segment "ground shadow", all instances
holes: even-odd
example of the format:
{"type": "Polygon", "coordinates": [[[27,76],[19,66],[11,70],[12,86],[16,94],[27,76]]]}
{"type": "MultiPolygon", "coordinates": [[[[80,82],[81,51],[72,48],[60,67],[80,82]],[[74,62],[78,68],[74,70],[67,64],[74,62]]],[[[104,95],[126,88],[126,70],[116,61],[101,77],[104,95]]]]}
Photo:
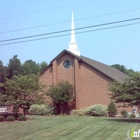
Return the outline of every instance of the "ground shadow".
{"type": "Polygon", "coordinates": [[[140,118],[117,118],[113,117],[115,118],[111,117],[106,119],[108,121],[121,122],[135,123],[140,123],[140,118]]]}

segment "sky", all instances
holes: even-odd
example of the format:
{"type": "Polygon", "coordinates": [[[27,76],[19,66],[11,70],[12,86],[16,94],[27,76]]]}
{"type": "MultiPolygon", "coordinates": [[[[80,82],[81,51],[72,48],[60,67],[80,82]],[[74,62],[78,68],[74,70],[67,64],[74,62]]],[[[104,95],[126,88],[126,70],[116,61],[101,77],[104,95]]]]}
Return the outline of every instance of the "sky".
{"type": "MultiPolygon", "coordinates": [[[[71,17],[72,11],[74,12],[75,28],[87,27],[91,26],[98,25],[131,19],[140,18],[140,0],[0,0],[0,59],[4,65],[8,64],[10,59],[15,55],[17,55],[23,64],[27,60],[33,59],[32,60],[38,63],[45,61],[48,63],[62,51],[65,49],[68,49],[70,40],[70,31],[66,32],[56,33],[58,34],[52,32],[57,32],[66,30],[70,30],[71,26],[71,17]],[[33,36],[35,35],[41,35],[41,36],[31,37],[28,36],[33,36]],[[44,35],[40,34],[48,34],[46,33],[54,33],[53,34],[44,35]],[[18,39],[16,38],[28,37],[23,39],[18,39]],[[15,39],[17,40],[5,41],[10,39],[15,39]],[[62,36],[67,33],[69,35],[62,36]],[[33,41],[27,41],[29,40],[35,40],[33,41]],[[44,38],[46,39],[39,39],[44,38]],[[21,43],[14,43],[19,42],[21,43]]],[[[132,20],[116,24],[111,24],[104,26],[99,26],[90,28],[86,28],[81,30],[75,30],[76,34],[76,41],[78,45],[78,48],[83,56],[85,56],[108,65],[119,64],[124,65],[126,68],[135,70],[140,72],[140,19],[132,20]],[[134,24],[130,26],[121,26],[128,24],[134,24]],[[110,28],[108,29],[102,29],[104,28],[110,28]],[[79,32],[85,32],[83,33],[78,33],[79,32]],[[115,27],[120,26],[122,27],[115,27]]]]}

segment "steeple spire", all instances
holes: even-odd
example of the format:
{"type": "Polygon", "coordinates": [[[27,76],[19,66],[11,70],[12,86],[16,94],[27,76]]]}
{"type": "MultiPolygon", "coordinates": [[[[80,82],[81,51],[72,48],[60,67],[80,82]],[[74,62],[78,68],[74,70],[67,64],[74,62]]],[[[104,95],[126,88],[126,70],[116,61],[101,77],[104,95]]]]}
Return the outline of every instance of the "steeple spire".
{"type": "Polygon", "coordinates": [[[69,49],[68,50],[77,55],[80,56],[80,51],[78,50],[78,46],[75,39],[75,35],[74,24],[74,19],[73,10],[72,13],[72,17],[71,30],[71,40],[69,44],[69,49]]]}

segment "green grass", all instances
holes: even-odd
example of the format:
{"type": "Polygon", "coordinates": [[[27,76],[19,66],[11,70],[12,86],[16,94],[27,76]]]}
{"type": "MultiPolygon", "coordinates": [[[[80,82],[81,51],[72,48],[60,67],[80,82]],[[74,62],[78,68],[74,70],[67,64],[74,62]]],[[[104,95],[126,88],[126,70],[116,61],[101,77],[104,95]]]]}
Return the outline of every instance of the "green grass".
{"type": "MultiPolygon", "coordinates": [[[[24,122],[17,122],[19,121],[11,122],[0,122],[0,140],[128,140],[128,139],[126,134],[129,128],[130,131],[133,127],[136,130],[140,129],[140,122],[137,121],[133,119],[114,119],[99,117],[81,116],[77,117],[65,116],[55,116],[51,117],[37,116],[27,116],[34,119],[32,120],[28,120],[24,122]]],[[[134,140],[138,139],[134,138],[134,140]]]]}

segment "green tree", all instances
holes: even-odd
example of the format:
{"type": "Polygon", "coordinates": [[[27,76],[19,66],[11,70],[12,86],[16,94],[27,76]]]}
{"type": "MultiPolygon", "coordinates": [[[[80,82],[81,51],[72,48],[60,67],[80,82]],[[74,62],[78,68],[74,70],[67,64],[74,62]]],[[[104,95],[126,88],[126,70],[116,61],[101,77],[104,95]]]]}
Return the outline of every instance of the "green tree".
{"type": "Polygon", "coordinates": [[[136,72],[132,69],[128,69],[123,65],[117,64],[112,65],[110,66],[113,67],[119,70],[125,74],[129,76],[131,76],[136,72]]]}
{"type": "Polygon", "coordinates": [[[112,65],[110,66],[113,67],[117,69],[126,74],[127,74],[127,70],[125,66],[123,65],[117,64],[112,65]]]}
{"type": "MultiPolygon", "coordinates": [[[[5,79],[7,76],[7,67],[4,66],[1,60],[0,62],[0,92],[2,93],[6,92],[5,91],[4,85],[5,79]]],[[[4,103],[5,102],[0,102],[0,105],[4,103]]]]}
{"type": "Polygon", "coordinates": [[[5,81],[6,76],[7,78],[7,67],[4,66],[1,60],[0,62],[0,83],[4,83],[5,81]]]}
{"type": "Polygon", "coordinates": [[[7,70],[8,74],[8,78],[11,78],[15,75],[21,74],[21,64],[20,59],[16,58],[19,56],[15,55],[14,55],[12,59],[9,60],[8,69],[7,70]]]}
{"type": "Polygon", "coordinates": [[[44,98],[43,96],[45,92],[45,85],[41,85],[43,84],[39,83],[39,79],[37,75],[32,74],[30,75],[24,75],[26,76],[20,75],[16,75],[11,78],[12,79],[6,79],[5,85],[6,91],[6,93],[1,95],[0,97],[2,101],[4,100],[9,104],[13,104],[14,107],[19,108],[19,107],[23,109],[25,116],[26,109],[29,109],[30,105],[34,104],[38,104],[42,103],[44,98]]]}
{"type": "Polygon", "coordinates": [[[140,73],[138,72],[134,74],[130,77],[124,80],[124,82],[120,83],[116,81],[113,82],[109,84],[109,90],[112,92],[111,97],[116,103],[121,103],[121,105],[119,106],[126,107],[133,106],[137,106],[139,109],[140,105],[140,73]]]}
{"type": "Polygon", "coordinates": [[[26,60],[22,66],[22,71],[23,75],[33,74],[37,75],[38,74],[40,69],[39,68],[38,64],[35,62],[31,60],[27,60],[27,62],[26,60]]]}
{"type": "Polygon", "coordinates": [[[47,65],[48,64],[44,61],[39,64],[40,70],[41,73],[47,65]]]}
{"type": "Polygon", "coordinates": [[[67,80],[66,82],[62,81],[55,85],[55,84],[50,86],[47,92],[47,96],[50,96],[55,104],[56,104],[60,112],[60,114],[63,114],[64,112],[64,108],[70,101],[71,100],[74,98],[73,91],[74,87],[73,89],[72,83],[71,85],[67,80]]]}
{"type": "Polygon", "coordinates": [[[111,101],[108,106],[108,114],[110,117],[114,117],[117,113],[117,109],[115,103],[111,101]]]}

